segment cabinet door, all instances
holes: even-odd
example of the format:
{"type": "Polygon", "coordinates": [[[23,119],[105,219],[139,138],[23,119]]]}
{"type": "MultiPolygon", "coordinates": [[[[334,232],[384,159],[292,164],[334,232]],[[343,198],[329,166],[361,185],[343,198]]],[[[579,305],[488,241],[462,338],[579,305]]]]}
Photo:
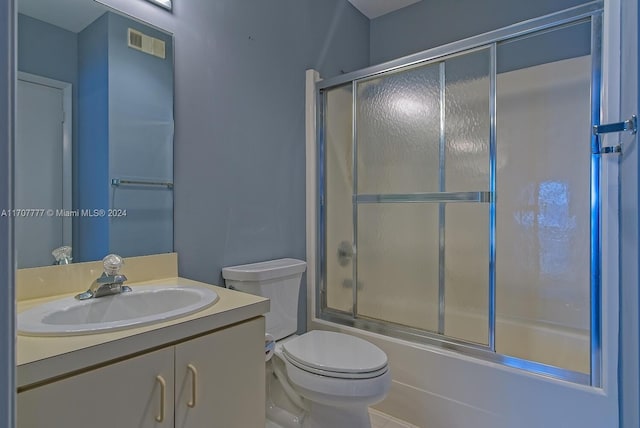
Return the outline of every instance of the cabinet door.
{"type": "Polygon", "coordinates": [[[264,318],[260,317],[256,319],[197,338],[176,346],[176,428],[265,428],[265,403],[264,318]]]}
{"type": "Polygon", "coordinates": [[[48,428],[57,427],[74,428],[78,427],[105,428],[147,428],[174,427],[174,347],[164,349],[90,371],[23,392],[18,393],[18,428],[48,428]],[[162,380],[156,378],[161,375],[162,380]]]}

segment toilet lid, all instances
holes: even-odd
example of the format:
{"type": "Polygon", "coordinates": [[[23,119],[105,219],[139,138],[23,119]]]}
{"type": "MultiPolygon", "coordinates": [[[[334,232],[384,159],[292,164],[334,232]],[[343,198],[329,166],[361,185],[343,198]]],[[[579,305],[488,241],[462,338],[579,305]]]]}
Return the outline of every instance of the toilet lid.
{"type": "Polygon", "coordinates": [[[340,333],[314,330],[287,342],[282,345],[282,349],[285,356],[301,365],[328,372],[341,373],[364,373],[378,371],[386,367],[388,362],[386,354],[376,346],[360,338],[340,333]]]}

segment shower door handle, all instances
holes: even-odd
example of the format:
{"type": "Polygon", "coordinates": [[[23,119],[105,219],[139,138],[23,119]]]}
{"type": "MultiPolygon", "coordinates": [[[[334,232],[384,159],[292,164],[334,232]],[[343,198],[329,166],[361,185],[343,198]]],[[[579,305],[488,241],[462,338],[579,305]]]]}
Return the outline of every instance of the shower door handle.
{"type": "MultiPolygon", "coordinates": [[[[352,288],[353,286],[353,280],[351,279],[343,279],[342,286],[344,288],[352,288]]],[[[364,287],[362,282],[361,281],[357,281],[357,288],[358,290],[362,290],[364,287]]]]}
{"type": "Polygon", "coordinates": [[[353,257],[353,249],[352,244],[346,241],[342,241],[339,245],[337,252],[337,257],[339,265],[343,267],[349,264],[353,257]]]}

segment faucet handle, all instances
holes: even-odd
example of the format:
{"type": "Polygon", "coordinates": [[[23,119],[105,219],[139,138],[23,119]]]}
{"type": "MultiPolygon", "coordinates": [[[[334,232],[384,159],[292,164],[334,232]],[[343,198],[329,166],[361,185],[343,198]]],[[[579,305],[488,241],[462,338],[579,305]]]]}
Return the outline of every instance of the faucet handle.
{"type": "Polygon", "coordinates": [[[110,254],[103,258],[103,265],[105,274],[112,276],[118,275],[120,270],[124,264],[122,257],[116,254],[110,254]]]}
{"type": "Polygon", "coordinates": [[[73,249],[69,246],[62,246],[53,250],[51,254],[55,257],[55,264],[59,265],[70,264],[73,259],[71,254],[73,249]]]}

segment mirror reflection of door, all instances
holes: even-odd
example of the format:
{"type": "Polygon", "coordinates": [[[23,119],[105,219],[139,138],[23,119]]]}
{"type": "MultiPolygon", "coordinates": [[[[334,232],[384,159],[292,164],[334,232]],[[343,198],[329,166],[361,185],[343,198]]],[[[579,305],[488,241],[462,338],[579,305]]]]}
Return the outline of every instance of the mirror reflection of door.
{"type": "Polygon", "coordinates": [[[16,165],[23,166],[15,169],[15,219],[16,249],[19,268],[50,265],[53,263],[52,250],[63,245],[71,245],[71,218],[63,216],[61,210],[70,209],[71,175],[70,167],[71,159],[70,144],[65,144],[65,139],[70,138],[69,129],[65,129],[65,120],[70,122],[72,118],[65,116],[65,97],[70,99],[71,85],[65,83],[21,73],[17,88],[17,105],[15,157],[16,165]]]}

